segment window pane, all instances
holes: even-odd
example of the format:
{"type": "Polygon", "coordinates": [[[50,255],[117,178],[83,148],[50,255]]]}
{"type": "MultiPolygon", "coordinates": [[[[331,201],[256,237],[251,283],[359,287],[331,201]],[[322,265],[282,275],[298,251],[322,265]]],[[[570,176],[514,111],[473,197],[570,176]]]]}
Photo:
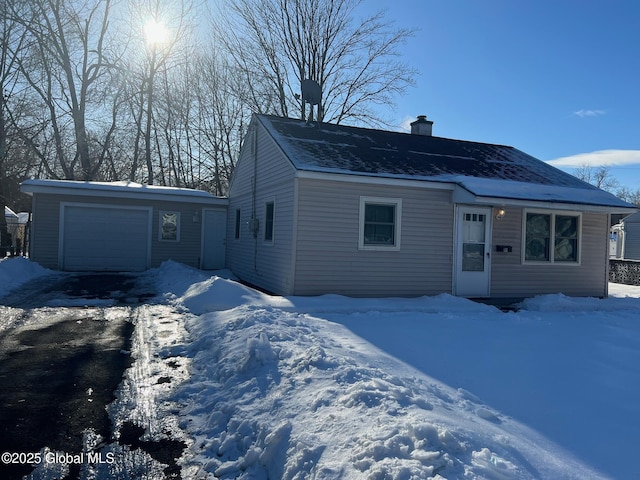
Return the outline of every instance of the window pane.
{"type": "Polygon", "coordinates": [[[525,259],[531,261],[549,261],[549,239],[541,237],[527,237],[526,241],[525,250],[525,259]]]}
{"type": "Polygon", "coordinates": [[[395,214],[395,206],[391,205],[365,205],[365,222],[376,222],[393,223],[395,214]]]}
{"type": "Polygon", "coordinates": [[[485,254],[484,250],[485,248],[484,244],[473,244],[465,243],[463,246],[462,271],[484,271],[484,262],[485,254]]]}
{"type": "Polygon", "coordinates": [[[577,239],[566,239],[556,239],[554,254],[554,260],[556,261],[577,262],[577,239]]]}
{"type": "Polygon", "coordinates": [[[395,245],[395,215],[396,205],[387,205],[365,204],[365,211],[364,234],[364,245],[380,245],[391,246],[395,245]]]}
{"type": "Polygon", "coordinates": [[[274,202],[270,202],[266,204],[265,213],[265,234],[264,239],[268,241],[273,241],[274,217],[274,202]]]}
{"type": "Polygon", "coordinates": [[[549,214],[526,213],[526,220],[525,261],[550,261],[550,239],[551,217],[549,214]]]}
{"type": "Polygon", "coordinates": [[[576,262],[578,258],[577,254],[578,238],[578,216],[563,216],[557,215],[555,221],[555,234],[554,261],[567,262],[576,262]]]}
{"type": "Polygon", "coordinates": [[[178,218],[179,216],[177,212],[161,212],[161,240],[176,241],[178,240],[178,218]]]}
{"type": "Polygon", "coordinates": [[[470,242],[485,243],[485,215],[470,214],[466,214],[463,226],[463,242],[470,242]],[[472,217],[470,219],[466,217],[472,217]]]}
{"type": "Polygon", "coordinates": [[[394,245],[394,229],[393,225],[365,224],[364,241],[365,244],[394,245]]]}
{"type": "Polygon", "coordinates": [[[562,237],[577,238],[577,217],[573,216],[556,216],[555,225],[556,229],[555,233],[556,237],[562,237]]]}
{"type": "Polygon", "coordinates": [[[538,214],[528,213],[527,218],[526,225],[527,235],[536,236],[541,236],[550,237],[550,215],[546,214],[538,214]]]}

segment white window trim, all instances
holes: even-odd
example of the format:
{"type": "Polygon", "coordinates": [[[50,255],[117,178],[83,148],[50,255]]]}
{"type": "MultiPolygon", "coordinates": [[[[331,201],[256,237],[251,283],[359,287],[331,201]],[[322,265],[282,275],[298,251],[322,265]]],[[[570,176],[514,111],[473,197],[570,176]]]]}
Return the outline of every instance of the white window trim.
{"type": "Polygon", "coordinates": [[[582,213],[575,211],[568,211],[536,209],[524,209],[522,219],[521,261],[522,265],[551,265],[572,267],[581,265],[583,232],[582,229],[582,213]],[[551,242],[549,255],[550,261],[538,261],[526,260],[526,221],[528,213],[551,215],[550,236],[550,242],[551,242]],[[578,254],[575,262],[561,261],[555,261],[554,256],[555,234],[555,216],[574,216],[578,218],[577,233],[578,236],[577,241],[578,254]]]}
{"type": "Polygon", "coordinates": [[[362,196],[360,197],[359,218],[359,233],[358,250],[381,251],[399,251],[401,246],[402,198],[397,198],[362,196]],[[395,244],[390,246],[380,245],[365,245],[364,241],[365,219],[365,208],[367,204],[384,205],[391,205],[395,206],[395,217],[394,234],[395,244]]]}
{"type": "Polygon", "coordinates": [[[158,220],[159,218],[158,231],[158,241],[163,242],[175,243],[180,242],[181,234],[181,212],[177,211],[163,210],[159,211],[158,220]],[[176,222],[177,222],[176,229],[177,227],[176,239],[162,239],[163,215],[164,213],[169,214],[176,214],[177,216],[176,222]]]}
{"type": "Polygon", "coordinates": [[[275,197],[265,200],[264,205],[264,227],[262,235],[262,240],[265,245],[274,245],[275,241],[276,221],[276,202],[275,197]],[[266,234],[267,220],[267,206],[269,203],[273,203],[273,211],[272,232],[272,236],[270,240],[265,238],[266,234]]]}

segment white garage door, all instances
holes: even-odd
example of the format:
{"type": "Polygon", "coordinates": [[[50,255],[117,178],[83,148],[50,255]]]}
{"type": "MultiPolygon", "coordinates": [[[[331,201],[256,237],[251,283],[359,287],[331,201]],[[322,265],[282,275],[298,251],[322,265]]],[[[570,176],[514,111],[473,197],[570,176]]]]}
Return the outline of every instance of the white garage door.
{"type": "Polygon", "coordinates": [[[130,208],[101,206],[97,207],[82,205],[63,205],[63,223],[62,242],[60,250],[62,269],[70,271],[143,271],[148,267],[150,247],[150,228],[151,208],[130,208]]]}

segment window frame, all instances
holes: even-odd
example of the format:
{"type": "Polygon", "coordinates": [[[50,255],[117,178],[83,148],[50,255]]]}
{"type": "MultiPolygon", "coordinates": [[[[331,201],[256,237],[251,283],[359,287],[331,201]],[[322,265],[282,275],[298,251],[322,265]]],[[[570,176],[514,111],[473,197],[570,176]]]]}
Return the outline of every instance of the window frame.
{"type": "Polygon", "coordinates": [[[559,211],[539,209],[524,209],[522,219],[521,263],[524,265],[548,265],[577,266],[581,266],[583,229],[582,228],[582,213],[575,211],[559,211]],[[550,219],[549,246],[549,260],[526,260],[527,231],[527,214],[533,214],[548,215],[550,219]],[[555,247],[557,238],[556,231],[556,217],[576,217],[576,239],[577,253],[575,261],[555,260],[555,247]]]}
{"type": "Polygon", "coordinates": [[[263,242],[268,245],[273,245],[275,241],[275,237],[276,205],[275,198],[271,198],[273,199],[266,200],[264,204],[264,221],[263,242]],[[272,212],[270,222],[268,220],[268,206],[272,204],[272,212]],[[269,222],[271,225],[270,231],[271,235],[269,239],[267,236],[269,222]]]}
{"type": "Polygon", "coordinates": [[[159,213],[158,237],[158,241],[163,242],[168,242],[175,243],[180,242],[181,234],[181,212],[177,211],[161,210],[159,213]],[[172,215],[176,215],[176,238],[164,238],[163,232],[164,230],[164,216],[167,214],[172,215]]]}
{"type": "Polygon", "coordinates": [[[402,212],[402,198],[397,198],[381,197],[361,196],[359,210],[359,228],[358,249],[372,251],[399,251],[401,247],[401,234],[402,212]],[[365,239],[366,209],[367,205],[393,206],[395,214],[394,217],[394,245],[376,244],[369,244],[365,243],[365,239]]]}

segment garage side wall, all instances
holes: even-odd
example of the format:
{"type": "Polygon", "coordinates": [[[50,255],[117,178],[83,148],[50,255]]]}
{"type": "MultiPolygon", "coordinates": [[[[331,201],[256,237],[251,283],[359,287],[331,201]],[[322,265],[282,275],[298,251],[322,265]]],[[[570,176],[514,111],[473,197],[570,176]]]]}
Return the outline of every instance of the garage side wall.
{"type": "MultiPolygon", "coordinates": [[[[31,258],[46,268],[59,269],[60,265],[59,253],[60,249],[60,203],[105,206],[138,207],[151,208],[150,254],[148,268],[157,267],[164,261],[169,259],[195,267],[200,265],[202,229],[202,208],[226,208],[196,203],[146,200],[139,200],[128,198],[86,196],[78,195],[62,195],[35,193],[33,203],[33,216],[31,258]],[[164,241],[160,239],[161,221],[160,212],[179,213],[179,241],[164,241]]],[[[123,238],[123,243],[128,240],[123,238]]]]}
{"type": "Polygon", "coordinates": [[[59,243],[58,238],[60,217],[59,212],[60,199],[58,196],[42,194],[34,194],[32,204],[32,212],[33,214],[31,227],[30,254],[30,258],[45,268],[58,269],[58,259],[59,243]]]}

